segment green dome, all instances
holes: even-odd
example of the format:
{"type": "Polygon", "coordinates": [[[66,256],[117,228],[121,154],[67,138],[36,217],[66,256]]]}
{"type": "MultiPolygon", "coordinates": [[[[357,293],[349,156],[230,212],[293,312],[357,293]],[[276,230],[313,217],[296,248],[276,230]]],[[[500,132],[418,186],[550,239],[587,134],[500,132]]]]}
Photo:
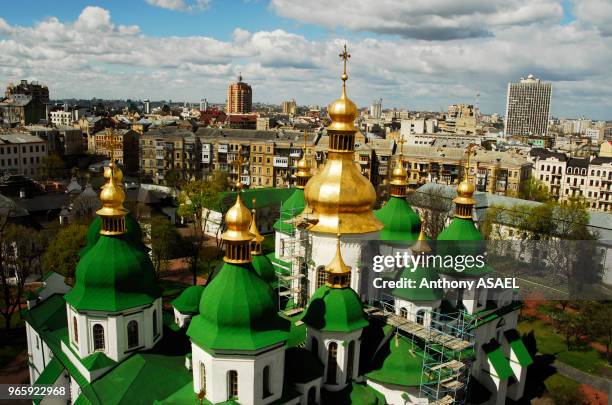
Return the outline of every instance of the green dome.
{"type": "Polygon", "coordinates": [[[267,256],[260,254],[253,254],[252,257],[252,265],[259,277],[265,281],[272,288],[276,288],[278,282],[274,268],[274,267],[270,260],[267,256]]]}
{"type": "Polygon", "coordinates": [[[400,337],[396,339],[394,335],[390,335],[375,357],[376,362],[382,360],[382,363],[366,374],[367,378],[378,382],[407,387],[417,387],[421,384],[422,372],[423,355],[420,349],[411,345],[411,343],[400,337]]]}
{"type": "Polygon", "coordinates": [[[390,293],[395,297],[410,301],[436,301],[441,299],[443,295],[443,290],[438,288],[421,288],[420,285],[422,280],[433,281],[439,280],[437,269],[418,267],[413,273],[410,268],[405,268],[401,274],[399,279],[403,278],[415,281],[417,288],[396,288],[390,293]]]}
{"type": "Polygon", "coordinates": [[[77,310],[94,310],[114,312],[152,303],[161,295],[161,289],[157,283],[152,263],[148,255],[128,241],[125,235],[111,236],[101,235],[99,239],[86,255],[82,256],[77,266],[75,286],[65,296],[66,301],[77,310]]]}
{"type": "Polygon", "coordinates": [[[409,203],[403,198],[392,196],[383,207],[375,212],[375,216],[383,223],[384,227],[380,235],[380,239],[384,241],[405,241],[412,242],[417,240],[420,232],[421,225],[421,221],[419,217],[413,210],[409,203]]]}
{"type": "Polygon", "coordinates": [[[364,313],[362,304],[356,292],[350,288],[331,288],[327,285],[323,285],[317,289],[311,298],[307,309],[302,321],[313,328],[324,331],[333,332],[350,332],[367,326],[368,322],[364,313]]]}
{"type": "MultiPolygon", "coordinates": [[[[436,247],[438,255],[443,256],[447,255],[455,257],[468,255],[473,256],[481,255],[485,252],[484,245],[484,237],[476,227],[472,219],[455,217],[448,226],[438,235],[436,247]]],[[[440,273],[456,276],[468,276],[479,277],[483,275],[489,274],[492,270],[486,263],[484,267],[471,266],[458,273],[455,269],[441,268],[440,273]]]]}
{"type": "Polygon", "coordinates": [[[287,338],[289,325],[279,317],[271,289],[257,274],[250,263],[240,264],[225,263],[220,271],[206,287],[201,297],[200,304],[200,314],[193,318],[187,332],[193,342],[204,348],[211,350],[257,350],[265,347],[284,342],[287,338]]]}
{"type": "Polygon", "coordinates": [[[171,302],[171,305],[180,312],[184,314],[195,314],[199,313],[199,306],[201,295],[204,290],[204,286],[200,285],[195,285],[187,288],[176,298],[171,302]]]}
{"type": "MultiPolygon", "coordinates": [[[[148,250],[142,241],[142,231],[138,222],[128,214],[125,218],[126,229],[126,233],[125,233],[127,240],[131,242],[139,249],[146,251],[148,250]]],[[[78,253],[81,257],[91,249],[97,242],[101,235],[100,233],[102,225],[102,220],[100,216],[96,216],[88,228],[86,239],[86,246],[78,253]]]]}
{"type": "Polygon", "coordinates": [[[285,233],[293,233],[294,226],[285,222],[302,213],[306,205],[304,195],[304,189],[297,188],[285,202],[282,203],[280,210],[280,219],[276,221],[273,227],[277,231],[285,233]]]}

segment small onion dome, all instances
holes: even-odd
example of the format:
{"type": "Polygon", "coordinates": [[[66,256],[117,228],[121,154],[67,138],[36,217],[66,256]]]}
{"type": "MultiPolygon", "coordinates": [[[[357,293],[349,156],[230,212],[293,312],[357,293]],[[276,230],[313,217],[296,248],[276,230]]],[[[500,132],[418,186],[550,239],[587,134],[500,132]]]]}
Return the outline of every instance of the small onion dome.
{"type": "Polygon", "coordinates": [[[323,331],[332,332],[351,332],[366,327],[368,322],[364,313],[362,304],[356,292],[350,288],[332,288],[326,284],[317,289],[311,298],[305,314],[302,321],[312,328],[323,331]]]}
{"type": "Polygon", "coordinates": [[[475,190],[475,186],[470,182],[466,179],[461,182],[457,187],[457,197],[453,201],[455,204],[455,216],[461,218],[467,218],[472,219],[473,207],[475,203],[473,196],[475,190]]]}
{"type": "Polygon", "coordinates": [[[123,235],[107,236],[102,234],[98,241],[80,260],[77,266],[75,286],[65,296],[66,301],[77,310],[89,310],[115,312],[144,305],[152,304],[155,300],[161,296],[161,289],[157,283],[154,269],[148,254],[138,249],[123,235]]]}
{"type": "Polygon", "coordinates": [[[411,252],[414,254],[428,254],[432,252],[432,250],[427,241],[429,239],[425,233],[425,224],[423,220],[421,223],[421,227],[417,241],[411,248],[411,252]]]}
{"type": "Polygon", "coordinates": [[[195,314],[199,313],[199,309],[200,299],[205,287],[201,285],[195,285],[187,288],[176,298],[170,304],[177,310],[183,314],[195,314]]]}
{"type": "Polygon", "coordinates": [[[310,166],[306,157],[306,154],[304,150],[304,156],[297,162],[296,183],[296,187],[300,189],[304,189],[308,181],[311,177],[310,166]]]}
{"type": "Polygon", "coordinates": [[[126,214],[127,210],[123,207],[123,203],[125,200],[125,194],[121,185],[120,179],[122,179],[121,171],[112,163],[105,170],[104,176],[108,181],[102,188],[100,195],[100,200],[102,204],[102,208],[96,212],[101,216],[121,216],[126,214]]]}
{"type": "Polygon", "coordinates": [[[331,262],[327,265],[325,269],[327,276],[326,285],[332,288],[347,288],[349,285],[351,271],[351,267],[346,265],[342,257],[340,246],[340,234],[337,237],[337,245],[335,255],[331,262]]]}
{"type": "MultiPolygon", "coordinates": [[[[474,256],[483,255],[485,249],[483,241],[484,237],[476,227],[472,219],[456,216],[444,230],[438,235],[436,246],[437,254],[441,256],[474,256]]],[[[462,271],[458,271],[454,268],[440,268],[439,273],[452,275],[458,277],[464,276],[471,277],[479,277],[490,273],[493,269],[486,263],[481,268],[476,264],[468,266],[462,271]]]]}
{"type": "Polygon", "coordinates": [[[250,211],[243,203],[239,192],[237,195],[236,203],[227,211],[225,218],[227,229],[222,235],[222,239],[226,241],[250,241],[253,239],[253,235],[248,232],[252,221],[252,216],[250,211]]]}
{"type": "Polygon", "coordinates": [[[343,78],[343,87],[341,97],[333,102],[328,107],[328,113],[332,121],[332,122],[327,128],[327,130],[338,131],[355,131],[358,129],[354,127],[354,122],[358,115],[358,109],[354,102],[347,97],[346,92],[345,82],[348,77],[344,73],[343,78]]]}
{"type": "Polygon", "coordinates": [[[257,274],[250,263],[242,263],[238,264],[225,262],[220,271],[205,288],[200,301],[200,314],[193,318],[187,332],[192,341],[202,348],[209,350],[257,350],[275,345],[283,344],[287,338],[289,324],[279,317],[271,289],[257,274]]]}
{"type": "MultiPolygon", "coordinates": [[[[258,229],[256,222],[256,209],[254,208],[252,210],[252,220],[249,227],[249,232],[252,236],[251,245],[251,253],[259,255],[263,252],[262,251],[261,245],[265,238],[261,235],[258,229]]],[[[253,198],[252,202],[254,207],[257,201],[253,198]]]]}

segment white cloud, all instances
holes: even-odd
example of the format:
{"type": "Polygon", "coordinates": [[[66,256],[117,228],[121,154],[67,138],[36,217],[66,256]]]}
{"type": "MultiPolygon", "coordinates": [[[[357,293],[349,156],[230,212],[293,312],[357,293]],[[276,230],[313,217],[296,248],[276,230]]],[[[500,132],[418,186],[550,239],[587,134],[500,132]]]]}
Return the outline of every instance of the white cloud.
{"type": "MultiPolygon", "coordinates": [[[[255,101],[277,102],[293,97],[300,103],[327,104],[339,95],[341,65],[337,54],[346,41],[352,56],[349,67],[348,95],[363,106],[382,96],[384,106],[437,110],[455,102],[473,102],[478,91],[483,110],[503,112],[507,82],[531,73],[553,82],[553,111],[558,114],[579,116],[584,114],[607,118],[612,105],[612,79],[607,70],[612,63],[612,37],[602,35],[601,31],[578,22],[565,25],[555,24],[500,25],[495,27],[493,36],[457,41],[426,41],[400,37],[359,36],[360,39],[340,38],[334,34],[315,40],[284,30],[250,31],[237,27],[228,41],[205,36],[175,37],[153,37],[141,33],[139,27],[113,24],[109,11],[88,6],[74,23],[51,17],[32,26],[17,26],[0,19],[0,76],[4,82],[35,78],[49,85],[52,98],[81,97],[173,99],[224,101],[227,86],[241,71],[245,80],[253,86],[255,101]]],[[[503,19],[521,19],[522,13],[518,7],[515,14],[503,19]]]]}
{"type": "Polygon", "coordinates": [[[327,0],[311,0],[307,2],[288,0],[271,0],[270,6],[277,14],[305,23],[321,25],[330,29],[341,28],[358,31],[397,35],[403,37],[430,40],[447,40],[490,36],[495,28],[508,25],[546,24],[557,21],[562,17],[563,9],[557,0],[376,0],[338,0],[331,2],[327,0]]]}
{"type": "Polygon", "coordinates": [[[196,0],[193,2],[187,2],[184,0],[146,0],[148,4],[153,6],[170,10],[179,11],[188,11],[203,10],[207,9],[210,5],[210,0],[196,0]]]}
{"type": "Polygon", "coordinates": [[[605,36],[612,36],[612,2],[608,0],[574,0],[574,5],[573,12],[580,23],[586,26],[593,26],[600,30],[605,36]]]}

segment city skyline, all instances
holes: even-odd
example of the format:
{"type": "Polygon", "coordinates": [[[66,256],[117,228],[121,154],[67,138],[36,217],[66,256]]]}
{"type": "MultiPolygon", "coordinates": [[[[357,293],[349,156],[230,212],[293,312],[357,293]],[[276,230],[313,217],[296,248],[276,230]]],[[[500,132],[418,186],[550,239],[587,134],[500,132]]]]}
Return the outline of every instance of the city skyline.
{"type": "Polygon", "coordinates": [[[56,7],[33,0],[28,7],[9,5],[0,20],[0,80],[5,83],[22,79],[38,80],[49,85],[52,98],[162,99],[223,102],[228,85],[240,72],[253,88],[253,102],[278,104],[294,97],[299,105],[314,104],[324,105],[333,97],[339,72],[335,59],[342,44],[348,43],[355,63],[349,68],[351,96],[359,106],[368,107],[374,99],[383,98],[383,108],[438,111],[453,103],[476,103],[476,93],[483,113],[504,112],[507,84],[531,73],[553,84],[551,116],[610,118],[612,79],[605,69],[612,61],[612,38],[606,27],[608,1],[472,1],[468,5],[439,0],[429,6],[388,2],[375,7],[366,2],[313,5],[310,13],[298,3],[281,0],[236,2],[167,0],[141,0],[125,5],[116,1],[66,2],[56,7]]]}

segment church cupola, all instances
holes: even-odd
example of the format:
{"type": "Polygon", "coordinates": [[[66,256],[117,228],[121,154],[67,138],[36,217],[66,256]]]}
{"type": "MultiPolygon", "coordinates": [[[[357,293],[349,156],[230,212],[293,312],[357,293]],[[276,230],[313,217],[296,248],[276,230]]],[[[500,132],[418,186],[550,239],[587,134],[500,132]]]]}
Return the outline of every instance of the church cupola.
{"type": "Polygon", "coordinates": [[[304,134],[304,143],[302,148],[303,152],[302,158],[297,162],[296,183],[296,187],[300,189],[304,189],[308,181],[311,177],[311,170],[309,161],[307,155],[307,132],[305,129],[304,134]]]}
{"type": "Polygon", "coordinates": [[[251,242],[254,236],[249,231],[251,224],[253,218],[250,211],[243,203],[241,195],[242,184],[238,178],[236,186],[238,192],[235,204],[227,211],[225,218],[227,230],[222,234],[222,238],[225,244],[225,251],[224,262],[238,264],[251,262],[251,242]]]}

